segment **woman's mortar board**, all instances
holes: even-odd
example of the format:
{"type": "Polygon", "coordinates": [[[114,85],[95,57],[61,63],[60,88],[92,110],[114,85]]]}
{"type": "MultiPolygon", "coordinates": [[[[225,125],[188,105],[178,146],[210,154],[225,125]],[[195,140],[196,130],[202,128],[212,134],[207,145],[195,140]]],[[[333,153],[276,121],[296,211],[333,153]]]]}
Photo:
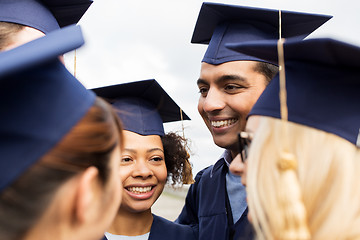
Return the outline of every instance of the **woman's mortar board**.
{"type": "MultiPolygon", "coordinates": [[[[287,39],[284,44],[284,53],[286,80],[287,101],[288,111],[288,120],[297,123],[325,131],[339,136],[360,147],[360,106],[360,47],[352,45],[332,39],[324,38],[320,39],[312,39],[301,41],[294,39],[287,39]]],[[[254,106],[249,115],[255,115],[268,116],[276,118],[280,118],[279,84],[279,74],[269,84],[254,106]]],[[[249,43],[227,44],[228,47],[239,52],[262,58],[274,63],[278,62],[277,41],[261,41],[249,43]]]]}
{"type": "Polygon", "coordinates": [[[80,46],[84,43],[79,26],[73,26],[55,31],[48,35],[8,51],[0,53],[0,110],[1,114],[0,125],[0,192],[14,181],[38,160],[58,143],[85,114],[92,105],[95,99],[95,94],[85,88],[65,67],[59,60],[58,56],[80,46]],[[58,38],[62,34],[66,35],[58,38]]]}
{"type": "Polygon", "coordinates": [[[143,135],[165,135],[163,125],[163,123],[190,119],[180,108],[159,84],[155,79],[149,79],[151,80],[146,80],[121,84],[94,89],[93,90],[97,95],[106,99],[112,104],[121,120],[123,124],[124,129],[143,135]]]}
{"type": "Polygon", "coordinates": [[[78,23],[78,22],[93,2],[92,0],[0,0],[0,21],[15,23],[31,27],[37,29],[46,34],[57,29],[74,24],[78,23]]]}

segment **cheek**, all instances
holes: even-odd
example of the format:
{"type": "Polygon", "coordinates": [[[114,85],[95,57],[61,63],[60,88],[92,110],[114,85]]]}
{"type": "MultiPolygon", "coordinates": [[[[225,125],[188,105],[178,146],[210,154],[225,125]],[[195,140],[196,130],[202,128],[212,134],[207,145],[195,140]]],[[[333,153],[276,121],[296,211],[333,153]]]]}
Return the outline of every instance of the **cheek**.
{"type": "Polygon", "coordinates": [[[246,186],[247,181],[246,183],[247,173],[247,162],[244,164],[243,175],[241,179],[241,183],[245,186],[246,186]]]}
{"type": "Polygon", "coordinates": [[[166,183],[167,179],[167,169],[165,164],[158,168],[157,170],[157,177],[158,181],[162,183],[166,183]]]}
{"type": "Polygon", "coordinates": [[[203,106],[204,98],[203,99],[200,95],[197,107],[199,113],[202,114],[203,110],[203,106]]]}
{"type": "Polygon", "coordinates": [[[131,167],[127,166],[120,166],[119,170],[119,174],[118,176],[120,179],[121,184],[124,185],[125,181],[131,176],[132,171],[131,167]]]}
{"type": "Polygon", "coordinates": [[[232,99],[228,101],[230,107],[239,114],[245,117],[249,114],[252,108],[261,94],[262,93],[261,89],[260,91],[250,91],[235,95],[234,95],[232,99]]]}
{"type": "Polygon", "coordinates": [[[252,106],[252,105],[248,99],[252,97],[250,93],[244,92],[245,93],[241,93],[234,95],[230,96],[227,100],[228,105],[232,110],[236,112],[240,115],[244,115],[245,114],[247,115],[250,110],[252,106]]]}

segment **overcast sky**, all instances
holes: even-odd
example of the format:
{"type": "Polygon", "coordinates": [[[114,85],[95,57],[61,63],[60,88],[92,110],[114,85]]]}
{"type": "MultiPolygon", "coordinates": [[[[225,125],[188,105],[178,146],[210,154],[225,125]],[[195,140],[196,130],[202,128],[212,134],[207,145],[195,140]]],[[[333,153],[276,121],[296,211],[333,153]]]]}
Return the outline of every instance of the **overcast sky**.
{"type": "MultiPolygon", "coordinates": [[[[191,139],[193,155],[191,159],[195,174],[203,168],[212,164],[216,161],[223,151],[214,144],[210,134],[197,111],[197,103],[199,96],[196,81],[199,76],[201,59],[206,49],[205,45],[189,44],[200,8],[203,1],[195,0],[95,0],[91,7],[80,22],[86,41],[85,46],[77,51],[77,77],[87,88],[91,88],[147,79],[156,79],[169,94],[190,117],[193,121],[184,121],[185,136],[191,139]]],[[[334,17],[309,37],[331,37],[360,46],[360,0],[303,0],[299,1],[291,0],[229,0],[227,1],[207,1],[267,8],[300,11],[333,15],[334,17]]],[[[73,72],[73,53],[65,55],[66,66],[73,72]]],[[[181,123],[164,125],[166,130],[181,131],[181,123]]]]}

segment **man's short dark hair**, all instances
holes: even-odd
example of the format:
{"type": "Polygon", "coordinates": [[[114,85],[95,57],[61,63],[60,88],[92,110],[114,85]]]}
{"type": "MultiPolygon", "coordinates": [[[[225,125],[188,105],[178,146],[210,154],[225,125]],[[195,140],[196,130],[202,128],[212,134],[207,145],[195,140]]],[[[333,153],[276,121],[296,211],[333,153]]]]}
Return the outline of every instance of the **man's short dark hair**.
{"type": "Polygon", "coordinates": [[[254,70],[262,74],[266,77],[266,84],[268,84],[275,76],[278,72],[278,66],[269,63],[263,62],[258,62],[254,70]]]}

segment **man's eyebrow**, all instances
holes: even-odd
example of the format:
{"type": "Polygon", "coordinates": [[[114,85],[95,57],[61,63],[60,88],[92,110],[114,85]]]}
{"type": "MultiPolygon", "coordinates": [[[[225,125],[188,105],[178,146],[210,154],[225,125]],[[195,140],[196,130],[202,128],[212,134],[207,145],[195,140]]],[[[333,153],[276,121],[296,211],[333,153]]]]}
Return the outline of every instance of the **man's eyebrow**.
{"type": "Polygon", "coordinates": [[[231,80],[239,81],[244,83],[248,83],[247,79],[244,77],[237,75],[230,74],[228,75],[223,75],[217,79],[215,81],[216,84],[231,80]]]}
{"type": "Polygon", "coordinates": [[[199,78],[197,81],[197,85],[203,84],[208,85],[209,85],[207,81],[203,79],[199,78]]]}
{"type": "MultiPolygon", "coordinates": [[[[245,84],[248,84],[248,82],[246,78],[239,75],[230,74],[228,75],[223,75],[217,79],[215,81],[216,84],[220,84],[222,83],[230,80],[237,81],[241,82],[245,84]]],[[[209,85],[208,81],[207,81],[203,79],[199,78],[197,81],[197,85],[203,84],[205,85],[209,85]]]]}

